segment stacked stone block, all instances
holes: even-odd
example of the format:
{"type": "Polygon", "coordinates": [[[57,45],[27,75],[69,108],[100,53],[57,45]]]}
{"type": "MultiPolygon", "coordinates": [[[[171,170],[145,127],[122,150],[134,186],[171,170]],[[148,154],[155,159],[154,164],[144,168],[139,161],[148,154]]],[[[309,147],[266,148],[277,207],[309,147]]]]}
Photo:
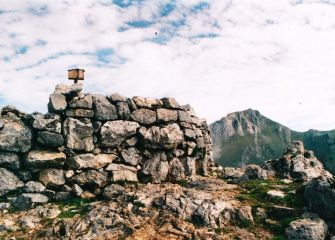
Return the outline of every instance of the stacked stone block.
{"type": "Polygon", "coordinates": [[[211,153],[212,148],[208,125],[204,120],[197,118],[189,105],[180,106],[174,98],[166,98],[160,99],[139,97],[127,98],[118,94],[112,94],[108,96],[82,93],[82,84],[75,84],[71,86],[57,85],[54,93],[50,95],[47,114],[36,113],[30,114],[21,113],[15,107],[7,106],[2,109],[0,121],[0,175],[0,193],[2,197],[10,196],[13,192],[21,194],[17,200],[22,206],[22,201],[39,202],[64,199],[75,195],[85,198],[91,198],[102,194],[105,187],[116,182],[125,181],[147,183],[160,183],[168,181],[174,182],[193,177],[197,174],[206,175],[209,166],[213,165],[211,153]]]}

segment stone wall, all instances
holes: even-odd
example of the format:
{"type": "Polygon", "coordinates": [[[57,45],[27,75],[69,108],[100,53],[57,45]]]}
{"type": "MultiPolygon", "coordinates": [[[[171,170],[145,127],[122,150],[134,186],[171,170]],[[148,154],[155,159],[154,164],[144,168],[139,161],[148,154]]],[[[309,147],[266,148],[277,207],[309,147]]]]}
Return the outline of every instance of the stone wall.
{"type": "Polygon", "coordinates": [[[137,97],[127,98],[117,94],[113,94],[106,97],[98,94],[88,94],[82,93],[82,84],[75,84],[70,86],[62,85],[57,85],[53,94],[50,95],[47,114],[36,113],[30,114],[25,114],[10,106],[4,107],[1,112],[0,125],[0,197],[5,198],[12,195],[19,196],[15,200],[20,207],[23,203],[43,202],[67,198],[75,195],[85,198],[90,198],[102,195],[105,187],[115,182],[126,181],[146,183],[159,183],[169,181],[173,182],[187,178],[191,178],[197,174],[206,175],[208,167],[213,165],[211,153],[211,141],[208,127],[205,121],[197,118],[189,105],[180,106],[174,98],[165,98],[161,99],[137,97]]]}

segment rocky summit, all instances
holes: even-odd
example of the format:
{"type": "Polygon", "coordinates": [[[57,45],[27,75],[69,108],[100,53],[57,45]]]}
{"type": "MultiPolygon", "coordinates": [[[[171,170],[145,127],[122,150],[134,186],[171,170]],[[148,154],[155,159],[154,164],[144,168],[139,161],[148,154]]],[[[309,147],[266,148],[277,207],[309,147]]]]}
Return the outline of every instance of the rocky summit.
{"type": "Polygon", "coordinates": [[[335,212],[333,205],[335,198],[335,181],[332,174],[328,172],[313,151],[306,150],[302,141],[291,141],[278,157],[267,161],[263,165],[249,164],[241,168],[220,166],[213,161],[210,131],[205,121],[197,117],[189,105],[180,105],[173,97],[160,99],[139,97],[128,98],[115,93],[107,96],[82,92],[82,84],[69,85],[57,85],[54,92],[50,95],[47,114],[38,113],[26,114],[11,106],[2,107],[0,122],[0,239],[152,239],[175,240],[190,239],[194,240],[257,239],[295,239],[318,240],[332,239],[334,234],[335,212]]]}
{"type": "Polygon", "coordinates": [[[287,127],[264,116],[257,110],[247,109],[249,110],[231,113],[221,119],[210,124],[211,135],[213,143],[213,154],[215,161],[223,166],[238,167],[245,166],[249,164],[262,164],[267,160],[277,158],[285,147],[293,140],[298,140],[303,141],[306,147],[314,152],[316,156],[320,159],[328,170],[335,174],[335,160],[334,162],[335,151],[334,142],[335,130],[325,131],[311,130],[304,132],[299,132],[292,130],[287,127]]]}

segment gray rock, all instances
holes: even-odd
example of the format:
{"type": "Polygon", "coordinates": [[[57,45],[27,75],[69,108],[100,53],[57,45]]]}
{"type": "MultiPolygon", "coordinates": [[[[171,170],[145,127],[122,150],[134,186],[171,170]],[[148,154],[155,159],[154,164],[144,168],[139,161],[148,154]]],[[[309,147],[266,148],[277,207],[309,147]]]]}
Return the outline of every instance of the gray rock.
{"type": "Polygon", "coordinates": [[[183,142],[184,138],[183,132],[180,129],[178,125],[178,124],[173,123],[175,124],[170,124],[161,128],[154,126],[148,129],[144,127],[141,128],[139,132],[144,142],[145,147],[149,148],[158,149],[173,149],[177,148],[178,145],[183,142]]]}
{"type": "Polygon", "coordinates": [[[235,181],[239,179],[243,176],[244,172],[244,170],[240,168],[226,167],[222,169],[222,175],[221,177],[226,180],[235,180],[235,181]]]}
{"type": "Polygon", "coordinates": [[[72,188],[73,193],[77,196],[79,196],[83,193],[83,189],[77,184],[74,184],[72,188]]]}
{"type": "Polygon", "coordinates": [[[121,151],[121,155],[125,163],[129,165],[135,166],[139,164],[141,162],[142,158],[142,157],[139,150],[133,147],[130,148],[126,149],[125,149],[121,151]]]}
{"type": "Polygon", "coordinates": [[[141,124],[148,125],[152,124],[156,122],[156,112],[152,110],[146,109],[140,109],[133,111],[130,117],[131,117],[131,119],[135,121],[140,123],[141,124]]]}
{"type": "Polygon", "coordinates": [[[177,111],[168,109],[160,108],[161,109],[157,109],[157,118],[158,122],[164,123],[167,122],[177,121],[178,119],[178,113],[177,111]]]}
{"type": "Polygon", "coordinates": [[[93,95],[93,107],[95,114],[95,119],[98,120],[102,121],[115,120],[118,118],[117,113],[116,107],[110,102],[107,99],[107,98],[101,95],[93,95]]]}
{"type": "Polygon", "coordinates": [[[292,141],[288,147],[287,148],[285,153],[283,154],[290,154],[294,155],[303,154],[305,153],[305,150],[304,145],[302,141],[292,141]]]}
{"type": "Polygon", "coordinates": [[[184,167],[185,173],[186,176],[193,177],[196,173],[196,162],[195,158],[191,157],[185,157],[181,159],[182,162],[184,167]]]}
{"type": "Polygon", "coordinates": [[[58,113],[64,111],[66,109],[67,105],[66,99],[64,95],[63,94],[55,93],[53,94],[51,94],[49,98],[48,109],[50,113],[58,113]]]}
{"type": "Polygon", "coordinates": [[[281,220],[282,219],[288,218],[296,215],[297,214],[297,210],[293,208],[289,207],[274,205],[273,205],[268,212],[269,212],[269,216],[270,216],[275,219],[281,220]]]}
{"type": "Polygon", "coordinates": [[[62,135],[60,134],[46,131],[42,131],[37,133],[37,143],[44,146],[51,147],[60,147],[64,145],[64,139],[62,135]]]}
{"type": "Polygon", "coordinates": [[[32,170],[37,170],[47,167],[62,167],[64,164],[66,157],[65,153],[47,150],[34,150],[30,152],[29,153],[25,160],[25,166],[32,170]]]}
{"type": "Polygon", "coordinates": [[[135,103],[134,102],[131,98],[128,98],[127,101],[129,107],[131,111],[137,110],[138,109],[135,103]]]}
{"type": "Polygon", "coordinates": [[[93,103],[92,95],[88,94],[83,94],[82,96],[78,96],[73,98],[68,104],[70,108],[79,109],[92,109],[93,103]]]}
{"type": "Polygon", "coordinates": [[[82,91],[83,87],[84,86],[80,83],[75,83],[70,86],[62,84],[60,84],[56,85],[54,93],[62,94],[68,97],[72,97],[75,96],[82,91]]]}
{"type": "Polygon", "coordinates": [[[38,226],[36,225],[39,221],[38,219],[31,216],[28,216],[26,217],[21,218],[19,224],[22,230],[31,230],[36,228],[38,226]]]}
{"type": "Polygon", "coordinates": [[[88,152],[93,150],[94,148],[93,137],[94,129],[91,123],[86,123],[77,119],[71,118],[67,118],[64,122],[64,130],[66,146],[75,150],[84,150],[88,152]]]}
{"type": "Polygon", "coordinates": [[[18,154],[17,153],[7,152],[0,152],[0,167],[2,167],[7,168],[12,170],[16,170],[20,168],[20,158],[18,154]]]}
{"type": "Polygon", "coordinates": [[[163,152],[159,152],[154,154],[151,158],[144,162],[142,167],[141,174],[141,181],[143,182],[147,182],[160,183],[166,181],[168,176],[169,168],[169,164],[167,160],[166,154],[163,152]]]}
{"type": "Polygon", "coordinates": [[[22,121],[16,120],[18,121],[4,121],[4,126],[0,131],[0,150],[10,151],[15,152],[27,152],[31,149],[32,133],[31,131],[27,126],[26,127],[22,121]]]}
{"type": "Polygon", "coordinates": [[[26,114],[20,111],[14,106],[10,105],[7,105],[5,106],[1,109],[1,116],[7,115],[9,113],[13,114],[19,118],[23,117],[26,114]]]}
{"type": "Polygon", "coordinates": [[[24,186],[24,183],[12,172],[4,168],[0,168],[0,196],[2,196],[13,190],[17,190],[16,189],[24,186]]]}
{"type": "Polygon", "coordinates": [[[154,109],[159,108],[163,106],[163,102],[161,100],[153,98],[148,98],[136,96],[132,98],[132,99],[138,108],[145,108],[154,109]]]}
{"type": "Polygon", "coordinates": [[[53,118],[49,119],[38,119],[34,120],[33,124],[33,128],[38,129],[36,130],[40,130],[47,131],[57,133],[61,133],[61,124],[60,119],[56,118],[53,118]]]}
{"type": "Polygon", "coordinates": [[[129,120],[130,118],[131,113],[128,105],[126,102],[118,102],[116,103],[116,107],[118,115],[118,116],[120,119],[129,120]]]}
{"type": "Polygon", "coordinates": [[[110,184],[112,185],[108,185],[104,190],[103,195],[106,199],[112,200],[117,197],[121,195],[125,192],[125,188],[117,184],[110,184]]]}
{"type": "Polygon", "coordinates": [[[185,178],[185,171],[184,167],[182,163],[178,158],[174,158],[169,164],[169,178],[171,181],[175,181],[180,180],[185,178]]]}
{"type": "Polygon", "coordinates": [[[135,122],[118,120],[119,121],[110,121],[105,123],[101,128],[101,142],[102,146],[109,147],[116,147],[120,146],[122,142],[126,140],[128,138],[135,135],[139,126],[139,124],[135,122]]]}
{"type": "Polygon", "coordinates": [[[242,181],[255,180],[260,179],[265,180],[268,178],[266,170],[263,169],[259,166],[255,164],[251,164],[246,167],[245,170],[244,174],[241,179],[242,181]]]}
{"type": "Polygon", "coordinates": [[[290,223],[289,227],[286,230],[286,232],[288,239],[293,240],[302,240],[300,239],[309,240],[322,240],[326,239],[327,234],[328,230],[328,227],[325,222],[321,219],[299,219],[290,223]]]}
{"type": "Polygon", "coordinates": [[[125,140],[124,145],[127,147],[132,147],[136,145],[138,141],[138,138],[135,136],[131,137],[129,139],[125,140]]]}
{"type": "Polygon", "coordinates": [[[22,195],[23,197],[31,199],[31,202],[34,203],[45,203],[49,201],[48,197],[42,194],[38,193],[23,193],[22,195]]]}
{"type": "Polygon", "coordinates": [[[187,111],[180,111],[182,110],[178,111],[178,113],[179,121],[189,123],[193,123],[192,117],[190,113],[187,111]]]}
{"type": "Polygon", "coordinates": [[[292,159],[291,160],[291,176],[295,179],[303,180],[307,181],[314,178],[318,177],[324,173],[324,168],[322,164],[318,159],[314,158],[305,158],[304,155],[300,154],[292,159]]]}
{"type": "Polygon", "coordinates": [[[85,172],[83,172],[81,173],[72,177],[71,179],[79,185],[82,186],[86,185],[99,187],[103,187],[107,185],[109,181],[109,178],[107,173],[106,172],[102,172],[95,170],[89,170],[85,172]]]}
{"type": "Polygon", "coordinates": [[[197,136],[195,132],[196,131],[194,131],[190,129],[185,129],[184,132],[185,138],[186,140],[190,140],[192,141],[197,140],[197,136]]]}
{"type": "Polygon", "coordinates": [[[138,182],[137,173],[138,170],[134,167],[128,166],[121,164],[117,164],[111,163],[113,164],[109,164],[105,170],[107,171],[111,171],[112,173],[112,175],[111,179],[113,182],[124,181],[134,182],[138,182]]]}
{"type": "Polygon", "coordinates": [[[117,93],[113,93],[115,94],[112,94],[108,96],[107,97],[108,100],[112,102],[127,102],[127,100],[128,98],[121,95],[117,93]]]}
{"type": "Polygon", "coordinates": [[[53,169],[49,168],[51,169],[45,169],[39,172],[39,181],[49,188],[57,188],[65,184],[65,182],[64,171],[59,169],[53,169]]]}
{"type": "Polygon", "coordinates": [[[313,179],[304,187],[303,197],[308,210],[315,213],[319,214],[319,216],[326,220],[335,221],[335,204],[334,206],[335,198],[335,180],[331,177],[323,177],[325,176],[313,179]]]}
{"type": "Polygon", "coordinates": [[[24,195],[18,195],[20,196],[16,197],[12,203],[13,210],[14,209],[20,211],[28,210],[28,209],[32,208],[33,205],[32,200],[31,198],[23,196],[24,195]]]}
{"type": "Polygon", "coordinates": [[[99,169],[104,167],[109,164],[113,161],[119,157],[113,154],[100,154],[96,155],[88,153],[89,154],[83,154],[77,155],[68,159],[68,162],[69,166],[75,169],[83,169],[87,168],[94,169],[99,169]]]}
{"type": "Polygon", "coordinates": [[[65,114],[67,117],[84,118],[93,118],[94,114],[94,111],[89,109],[69,109],[67,110],[66,110],[65,114]]]}
{"type": "Polygon", "coordinates": [[[44,191],[45,190],[45,186],[42,183],[33,181],[30,181],[25,184],[24,191],[28,193],[40,193],[44,191]]]}
{"type": "Polygon", "coordinates": [[[162,100],[163,104],[164,107],[170,109],[180,109],[180,105],[179,104],[175,99],[170,97],[168,97],[160,99],[162,100]]]}
{"type": "Polygon", "coordinates": [[[267,193],[267,197],[271,199],[283,199],[285,197],[285,193],[283,191],[279,190],[269,190],[267,193]]]}

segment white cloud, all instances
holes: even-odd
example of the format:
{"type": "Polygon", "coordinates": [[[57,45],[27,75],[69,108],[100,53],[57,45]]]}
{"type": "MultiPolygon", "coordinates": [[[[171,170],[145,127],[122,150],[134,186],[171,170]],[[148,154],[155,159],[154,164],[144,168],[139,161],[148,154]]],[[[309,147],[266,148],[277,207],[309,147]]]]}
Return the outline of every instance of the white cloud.
{"type": "Polygon", "coordinates": [[[74,66],[80,66],[86,69],[87,77],[84,83],[86,91],[97,91],[103,93],[119,92],[129,96],[138,95],[162,97],[167,95],[176,97],[180,102],[192,104],[200,116],[205,117],[210,121],[216,120],[230,112],[251,108],[258,109],[265,115],[294,129],[305,130],[310,128],[325,129],[335,128],[333,121],[335,117],[334,105],[335,75],[333,64],[335,60],[335,1],[326,1],[260,0],[256,1],[240,0],[218,0],[206,1],[207,5],[197,0],[180,0],[173,3],[175,7],[167,16],[159,17],[163,6],[170,1],[135,1],[127,7],[120,7],[107,0],[63,1],[12,1],[0,0],[0,98],[7,103],[15,104],[27,111],[41,110],[45,112],[48,96],[58,82],[68,83],[65,70],[74,66]],[[99,62],[96,53],[100,50],[108,49],[114,53],[104,57],[111,62],[99,62]],[[140,28],[140,24],[149,24],[144,28],[140,28]],[[162,44],[148,41],[154,39],[162,44]]]}

